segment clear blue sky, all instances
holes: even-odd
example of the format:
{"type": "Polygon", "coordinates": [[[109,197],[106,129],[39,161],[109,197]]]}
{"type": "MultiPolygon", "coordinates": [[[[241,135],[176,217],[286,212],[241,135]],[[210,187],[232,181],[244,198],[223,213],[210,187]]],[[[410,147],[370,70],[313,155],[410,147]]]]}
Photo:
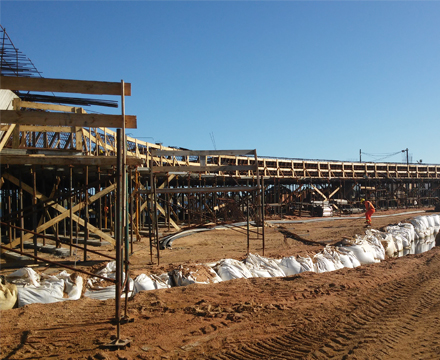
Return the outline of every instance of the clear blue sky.
{"type": "MultiPolygon", "coordinates": [[[[31,59],[44,77],[131,82],[133,95],[126,100],[126,112],[137,116],[139,129],[127,131],[141,140],[194,149],[213,149],[212,134],[217,149],[257,149],[258,155],[297,158],[355,161],[359,159],[359,150],[369,154],[389,154],[408,148],[414,162],[420,159],[429,163],[439,163],[440,105],[440,2],[375,2],[344,1],[340,2],[254,1],[173,1],[161,2],[139,1],[75,1],[9,1],[1,0],[1,22],[17,47],[31,59]]],[[[383,161],[402,161],[402,152],[383,161]]],[[[362,161],[381,158],[364,155],[362,161]]],[[[109,113],[106,108],[93,109],[109,113]]]]}

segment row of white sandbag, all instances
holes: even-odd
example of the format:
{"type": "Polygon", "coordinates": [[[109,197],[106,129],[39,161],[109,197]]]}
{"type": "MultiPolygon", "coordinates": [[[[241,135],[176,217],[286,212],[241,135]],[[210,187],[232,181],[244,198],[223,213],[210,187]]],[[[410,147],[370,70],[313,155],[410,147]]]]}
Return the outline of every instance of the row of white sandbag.
{"type": "MultiPolygon", "coordinates": [[[[155,275],[149,275],[141,274],[133,280],[128,278],[129,290],[128,297],[142,290],[152,290],[177,286],[184,286],[195,283],[209,283],[239,278],[287,276],[307,271],[320,272],[334,271],[345,267],[352,268],[364,264],[371,264],[385,259],[385,255],[394,256],[404,249],[410,249],[416,238],[419,242],[430,242],[429,246],[420,249],[430,249],[433,245],[433,238],[426,229],[437,228],[430,225],[440,223],[440,216],[419,216],[409,224],[401,223],[387,227],[385,232],[380,232],[376,230],[367,230],[364,236],[357,235],[354,240],[345,240],[342,246],[334,247],[327,247],[320,252],[312,256],[293,256],[280,259],[272,259],[253,254],[249,254],[245,260],[224,259],[207,268],[209,276],[204,275],[204,281],[199,281],[196,272],[183,275],[182,270],[178,268],[167,274],[155,275]],[[425,237],[419,237],[425,230],[425,237]]],[[[7,280],[18,285],[18,307],[33,303],[48,303],[67,300],[80,299],[83,281],[81,276],[73,277],[64,271],[57,275],[40,277],[37,273],[30,268],[23,268],[9,275],[7,280]]],[[[100,278],[88,279],[85,296],[92,298],[103,300],[114,298],[115,292],[114,285],[108,286],[100,286],[100,278]]],[[[110,262],[101,270],[96,274],[110,278],[115,278],[115,262],[110,262]]]]}
{"type": "Polygon", "coordinates": [[[440,215],[436,214],[425,216],[419,216],[414,218],[410,220],[411,224],[414,226],[415,236],[415,240],[420,239],[434,235],[438,234],[440,230],[440,215]]]}

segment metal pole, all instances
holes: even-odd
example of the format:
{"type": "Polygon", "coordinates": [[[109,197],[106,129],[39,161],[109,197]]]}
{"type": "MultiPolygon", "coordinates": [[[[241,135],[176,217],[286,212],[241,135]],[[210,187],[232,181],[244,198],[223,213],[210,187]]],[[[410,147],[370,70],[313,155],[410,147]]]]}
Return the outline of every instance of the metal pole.
{"type": "Polygon", "coordinates": [[[85,169],[85,218],[84,239],[84,257],[83,259],[85,263],[87,260],[87,244],[89,237],[89,231],[88,227],[89,219],[88,196],[88,166],[86,166],[85,169]]]}
{"type": "MultiPolygon", "coordinates": [[[[246,193],[246,203],[247,221],[247,254],[251,253],[250,252],[250,226],[249,221],[250,223],[249,205],[249,193],[246,193]]],[[[249,185],[249,180],[248,183],[249,185]]]]}
{"type": "MultiPolygon", "coordinates": [[[[33,164],[32,168],[33,176],[33,217],[32,215],[33,223],[33,227],[35,232],[37,231],[37,207],[36,186],[36,176],[35,167],[33,164]]],[[[33,238],[34,246],[34,257],[38,256],[37,255],[37,237],[36,233],[35,233],[33,238]]],[[[36,263],[38,262],[36,258],[35,258],[34,262],[36,263]]],[[[11,231],[11,228],[9,228],[9,231],[11,231]]]]}
{"type": "Polygon", "coordinates": [[[23,238],[24,220],[23,201],[23,197],[22,180],[22,176],[20,171],[19,178],[19,186],[20,206],[20,224],[21,228],[20,233],[20,249],[22,253],[24,251],[23,238]]]}
{"type": "Polygon", "coordinates": [[[70,209],[69,210],[70,222],[69,220],[70,238],[70,256],[74,255],[73,254],[73,249],[71,245],[73,244],[73,198],[74,194],[73,189],[73,168],[74,167],[70,166],[69,173],[70,177],[69,182],[70,191],[69,204],[70,209]]]}
{"type": "Polygon", "coordinates": [[[123,229],[123,158],[121,149],[122,147],[122,133],[121,129],[117,129],[117,190],[116,205],[115,228],[116,257],[116,272],[115,295],[115,318],[117,329],[117,340],[120,340],[120,317],[121,295],[121,248],[123,229]]]}

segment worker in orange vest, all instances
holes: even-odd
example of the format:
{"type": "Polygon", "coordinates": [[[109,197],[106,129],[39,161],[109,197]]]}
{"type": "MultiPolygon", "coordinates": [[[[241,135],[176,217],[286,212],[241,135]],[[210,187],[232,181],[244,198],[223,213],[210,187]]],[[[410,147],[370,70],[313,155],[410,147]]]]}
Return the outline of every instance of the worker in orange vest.
{"type": "Polygon", "coordinates": [[[361,202],[362,203],[365,205],[366,211],[366,222],[367,226],[371,226],[371,217],[375,212],[375,208],[373,204],[369,201],[365,201],[365,199],[362,199],[361,202]]]}

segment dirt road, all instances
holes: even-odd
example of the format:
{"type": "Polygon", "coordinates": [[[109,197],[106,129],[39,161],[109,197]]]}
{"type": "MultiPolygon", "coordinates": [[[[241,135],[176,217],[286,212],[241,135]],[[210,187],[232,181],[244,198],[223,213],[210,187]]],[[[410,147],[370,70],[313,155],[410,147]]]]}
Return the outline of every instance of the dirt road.
{"type": "MultiPolygon", "coordinates": [[[[75,301],[47,305],[35,304],[1,312],[1,359],[289,359],[440,359],[440,249],[437,247],[423,254],[388,259],[377,264],[319,274],[309,272],[283,278],[258,278],[233,280],[217,284],[199,285],[142,292],[129,301],[128,316],[134,321],[121,326],[121,338],[131,340],[131,346],[123,350],[111,351],[101,349],[116,333],[111,321],[114,316],[114,301],[98,301],[85,298],[75,301]]],[[[308,239],[323,238],[324,233],[331,233],[332,238],[348,236],[354,226],[347,220],[291,225],[289,230],[308,235],[308,239]]],[[[178,262],[178,252],[180,247],[184,264],[196,263],[209,245],[201,245],[203,233],[192,239],[186,237],[173,245],[175,249],[164,253],[162,269],[170,265],[165,260],[169,255],[175,267],[178,262]]],[[[268,255],[289,255],[317,250],[318,246],[309,246],[292,239],[285,239],[275,227],[271,237],[268,230],[268,255]]],[[[231,233],[224,232],[217,245],[218,253],[211,253],[210,260],[242,246],[231,233]]],[[[142,256],[141,243],[132,259],[137,272],[148,260],[147,252],[142,256]]],[[[387,224],[403,220],[397,217],[383,221],[387,224]]],[[[144,265],[153,273],[158,267],[151,265],[144,265]]]]}

